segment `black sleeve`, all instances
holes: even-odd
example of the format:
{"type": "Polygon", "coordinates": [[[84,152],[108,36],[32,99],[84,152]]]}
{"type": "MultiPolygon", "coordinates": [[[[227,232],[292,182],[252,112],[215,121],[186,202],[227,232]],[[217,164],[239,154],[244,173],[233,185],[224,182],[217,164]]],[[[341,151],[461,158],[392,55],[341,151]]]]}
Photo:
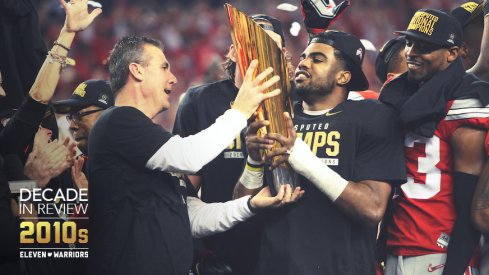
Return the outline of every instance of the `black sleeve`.
{"type": "Polygon", "coordinates": [[[23,103],[9,121],[5,127],[0,133],[0,152],[2,155],[13,154],[22,155],[25,148],[28,144],[31,144],[37,131],[43,117],[47,109],[47,105],[38,102],[28,96],[25,99],[23,103]]]}
{"type": "Polygon", "coordinates": [[[365,120],[362,122],[362,133],[359,141],[359,150],[357,154],[354,169],[354,181],[369,180],[375,180],[388,182],[392,184],[400,184],[406,182],[406,173],[403,140],[400,127],[401,123],[397,116],[391,110],[384,106],[379,106],[383,108],[377,108],[368,112],[360,120],[365,120]]]}
{"type": "Polygon", "coordinates": [[[48,51],[44,43],[44,38],[41,34],[37,11],[35,5],[36,1],[26,0],[10,0],[8,1],[0,1],[0,18],[2,19],[0,23],[0,66],[3,78],[3,87],[8,95],[6,98],[2,98],[2,108],[14,108],[20,106],[23,101],[27,96],[47,55],[48,51]]]}
{"type": "Polygon", "coordinates": [[[468,265],[482,234],[478,230],[474,228],[471,222],[471,203],[478,180],[478,176],[468,174],[460,172],[454,172],[453,176],[454,196],[454,201],[457,217],[450,235],[450,239],[447,251],[446,265],[443,271],[443,275],[458,274],[463,274],[468,265]]]}
{"type": "Polygon", "coordinates": [[[162,127],[154,123],[140,111],[131,107],[118,107],[111,115],[107,124],[107,128],[104,132],[109,135],[108,141],[108,145],[115,153],[120,155],[124,159],[135,166],[144,167],[148,161],[173,135],[162,128],[162,127]]]}
{"type": "MultiPolygon", "coordinates": [[[[18,259],[19,238],[20,230],[20,222],[19,218],[13,215],[11,208],[11,195],[7,179],[3,171],[3,166],[4,165],[0,164],[0,219],[1,223],[0,230],[0,262],[14,259],[17,257],[18,259]]],[[[0,163],[4,161],[0,158],[0,163]]]]}
{"type": "Polygon", "coordinates": [[[196,107],[192,100],[193,96],[193,90],[191,87],[186,93],[179,106],[177,111],[175,120],[173,128],[173,134],[179,135],[184,137],[198,133],[202,129],[198,129],[198,116],[196,112],[196,107]]]}

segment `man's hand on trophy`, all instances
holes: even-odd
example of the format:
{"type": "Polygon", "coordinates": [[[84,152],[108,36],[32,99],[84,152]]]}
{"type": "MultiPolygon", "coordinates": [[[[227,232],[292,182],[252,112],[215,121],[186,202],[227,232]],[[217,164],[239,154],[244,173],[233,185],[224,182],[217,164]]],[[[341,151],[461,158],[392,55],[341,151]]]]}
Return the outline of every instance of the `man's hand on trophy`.
{"type": "Polygon", "coordinates": [[[283,137],[285,136],[275,133],[266,134],[265,138],[268,139],[279,142],[281,145],[281,147],[270,150],[265,156],[265,161],[270,164],[270,169],[274,169],[287,161],[291,151],[293,149],[295,141],[297,137],[296,132],[294,128],[293,122],[288,112],[284,112],[284,119],[287,127],[288,137],[283,137]]]}
{"type": "Polygon", "coordinates": [[[273,146],[274,140],[266,138],[267,137],[262,137],[257,134],[260,129],[269,125],[269,121],[265,120],[255,121],[250,124],[247,130],[246,136],[245,138],[247,151],[250,158],[258,162],[262,162],[263,160],[260,153],[260,150],[270,150],[273,146]]]}
{"type": "Polygon", "coordinates": [[[250,201],[250,206],[255,210],[270,208],[275,208],[282,207],[297,201],[304,195],[305,191],[298,187],[293,190],[289,183],[285,185],[282,185],[278,191],[276,196],[272,196],[269,187],[262,188],[259,193],[252,197],[250,201]]]}
{"type": "Polygon", "coordinates": [[[309,34],[312,35],[320,33],[326,31],[329,27],[340,15],[350,4],[350,1],[346,0],[337,5],[335,3],[333,0],[301,0],[301,5],[303,20],[309,34]]]}
{"type": "Polygon", "coordinates": [[[281,79],[278,75],[271,76],[273,68],[269,67],[253,79],[253,77],[258,66],[258,60],[253,60],[250,64],[243,79],[243,83],[240,88],[233,105],[231,109],[235,109],[243,113],[247,119],[252,116],[261,103],[265,100],[280,94],[280,89],[275,89],[271,92],[265,93],[266,90],[271,87],[281,79]]]}

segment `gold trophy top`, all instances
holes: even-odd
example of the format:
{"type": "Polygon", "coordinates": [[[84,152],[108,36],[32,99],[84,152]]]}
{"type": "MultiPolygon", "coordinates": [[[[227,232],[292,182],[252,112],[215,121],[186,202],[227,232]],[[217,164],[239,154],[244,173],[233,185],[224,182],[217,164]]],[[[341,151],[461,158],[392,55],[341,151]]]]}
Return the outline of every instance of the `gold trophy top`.
{"type": "MultiPolygon", "coordinates": [[[[242,77],[243,77],[251,61],[255,59],[259,61],[258,67],[253,78],[260,73],[269,67],[273,68],[275,74],[281,76],[279,81],[264,92],[270,92],[276,89],[280,89],[282,94],[264,101],[258,111],[257,120],[269,120],[270,124],[267,128],[265,133],[281,133],[284,137],[288,135],[283,117],[283,113],[286,111],[292,114],[290,95],[291,88],[285,55],[283,50],[260,25],[244,13],[229,4],[224,5],[228,18],[232,41],[237,54],[237,65],[242,77]]],[[[268,80],[272,76],[268,76],[264,81],[268,80]]]]}

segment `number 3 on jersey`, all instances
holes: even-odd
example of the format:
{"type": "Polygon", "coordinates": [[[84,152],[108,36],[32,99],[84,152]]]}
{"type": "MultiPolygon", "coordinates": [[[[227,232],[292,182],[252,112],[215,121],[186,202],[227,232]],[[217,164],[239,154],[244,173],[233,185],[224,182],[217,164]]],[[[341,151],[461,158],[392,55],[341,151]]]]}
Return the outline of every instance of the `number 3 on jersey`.
{"type": "Polygon", "coordinates": [[[408,169],[409,173],[407,178],[407,182],[401,186],[402,189],[407,197],[414,199],[428,199],[436,195],[440,191],[441,185],[441,171],[436,166],[440,161],[440,139],[435,135],[430,138],[421,137],[408,133],[405,139],[406,155],[408,159],[408,169]],[[411,174],[416,174],[414,179],[411,174]]]}

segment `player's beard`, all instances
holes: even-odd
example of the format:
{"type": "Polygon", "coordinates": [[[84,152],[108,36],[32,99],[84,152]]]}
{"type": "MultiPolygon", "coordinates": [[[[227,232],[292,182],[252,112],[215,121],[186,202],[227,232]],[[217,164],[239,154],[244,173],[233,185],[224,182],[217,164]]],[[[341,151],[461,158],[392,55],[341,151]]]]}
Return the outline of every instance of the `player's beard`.
{"type": "Polygon", "coordinates": [[[292,86],[293,90],[297,95],[301,99],[306,103],[310,105],[323,98],[331,93],[335,85],[334,78],[329,78],[320,83],[309,82],[308,84],[302,84],[298,85],[294,82],[292,86]]]}

